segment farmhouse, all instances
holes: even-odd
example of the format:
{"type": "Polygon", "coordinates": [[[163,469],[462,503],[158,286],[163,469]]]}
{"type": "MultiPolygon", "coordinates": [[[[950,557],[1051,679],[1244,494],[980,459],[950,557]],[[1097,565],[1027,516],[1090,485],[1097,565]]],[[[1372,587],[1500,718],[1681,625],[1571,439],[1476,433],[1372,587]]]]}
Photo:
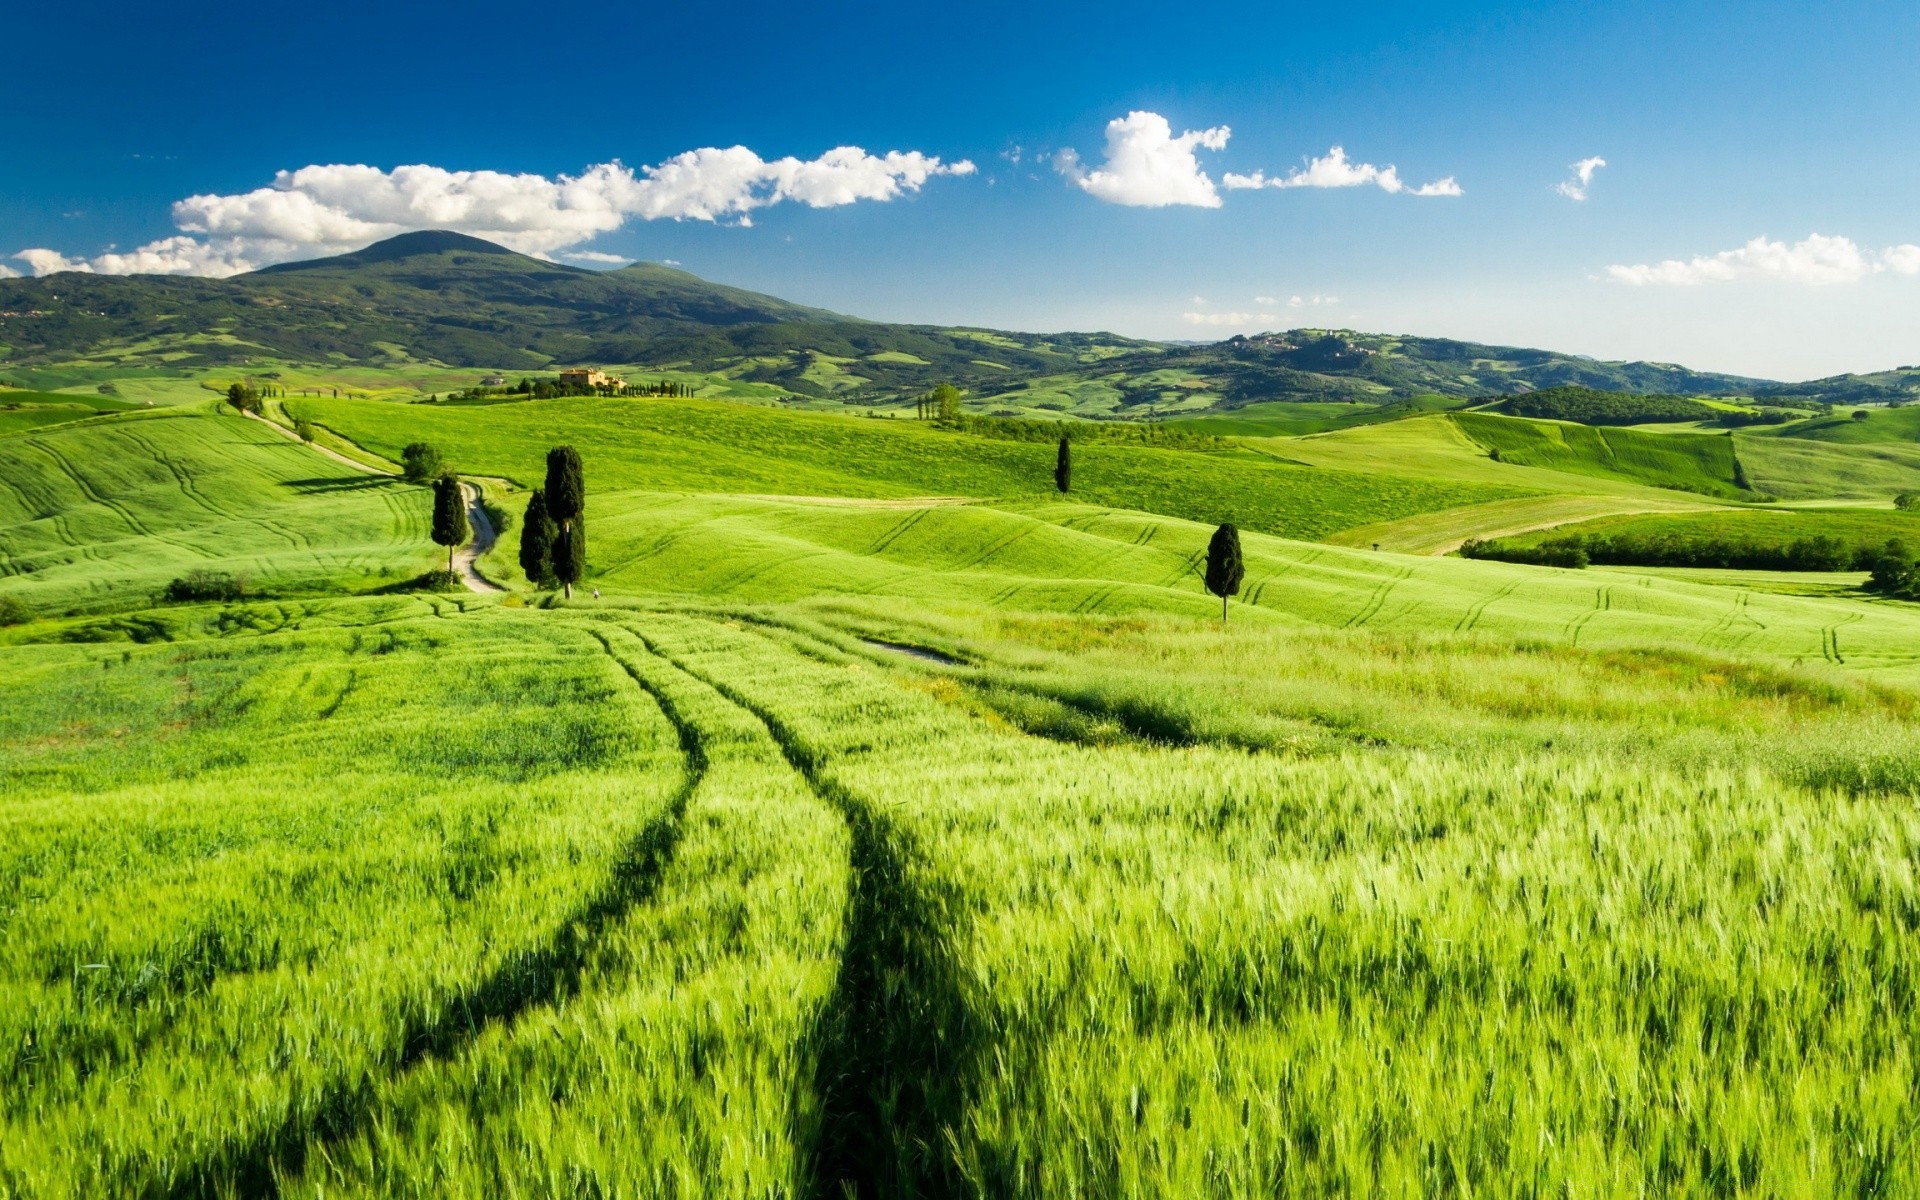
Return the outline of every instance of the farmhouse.
{"type": "Polygon", "coordinates": [[[561,384],[595,389],[602,388],[612,388],[617,389],[624,386],[624,380],[609,375],[597,369],[584,367],[564,369],[558,374],[561,384]]]}

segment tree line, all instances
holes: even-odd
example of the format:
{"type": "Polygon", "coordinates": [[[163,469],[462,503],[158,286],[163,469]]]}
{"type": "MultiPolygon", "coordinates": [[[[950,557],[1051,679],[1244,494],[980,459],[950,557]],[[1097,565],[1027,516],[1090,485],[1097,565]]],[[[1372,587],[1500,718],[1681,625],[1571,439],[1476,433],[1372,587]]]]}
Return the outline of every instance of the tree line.
{"type": "Polygon", "coordinates": [[[1886,546],[1851,542],[1829,535],[1815,535],[1781,542],[1661,532],[1570,535],[1529,543],[1500,539],[1471,539],[1461,547],[1460,554],[1467,558],[1578,569],[1590,565],[1676,567],[1813,572],[1871,571],[1887,552],[1886,546]]]}

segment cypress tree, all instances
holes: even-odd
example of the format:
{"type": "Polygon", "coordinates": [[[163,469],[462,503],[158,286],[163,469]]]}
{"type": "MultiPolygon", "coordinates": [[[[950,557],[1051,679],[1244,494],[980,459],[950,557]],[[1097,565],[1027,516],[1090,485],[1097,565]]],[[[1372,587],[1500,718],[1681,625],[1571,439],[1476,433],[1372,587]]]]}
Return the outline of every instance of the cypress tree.
{"type": "Polygon", "coordinates": [[[1059,493],[1067,493],[1070,489],[1071,463],[1070,441],[1064,435],[1059,442],[1056,465],[1054,471],[1054,479],[1059,493]]]}
{"type": "Polygon", "coordinates": [[[541,587],[551,587],[556,580],[554,569],[554,544],[559,530],[548,513],[543,488],[534,488],[526,508],[521,532],[519,550],[519,563],[529,582],[541,587]]]}
{"type": "Polygon", "coordinates": [[[1227,523],[1217,528],[1209,543],[1204,581],[1208,591],[1221,598],[1223,624],[1228,620],[1228,598],[1238,592],[1244,577],[1244,567],[1237,530],[1233,524],[1227,523]]]}
{"type": "Polygon", "coordinates": [[[433,541],[448,548],[448,573],[453,573],[453,549],[467,541],[469,534],[464,493],[457,476],[447,473],[434,481],[434,505],[431,535],[433,541]]]}
{"type": "Polygon", "coordinates": [[[570,598],[571,585],[580,581],[584,576],[587,552],[584,519],[576,517],[568,526],[559,530],[554,539],[552,547],[553,574],[568,588],[567,594],[570,598]]]}
{"type": "Polygon", "coordinates": [[[575,527],[584,513],[584,485],[581,458],[572,446],[560,446],[549,450],[544,493],[548,514],[559,526],[560,536],[554,543],[553,560],[556,578],[563,584],[567,598],[571,599],[571,588],[583,575],[585,562],[584,532],[575,538],[575,527]]]}

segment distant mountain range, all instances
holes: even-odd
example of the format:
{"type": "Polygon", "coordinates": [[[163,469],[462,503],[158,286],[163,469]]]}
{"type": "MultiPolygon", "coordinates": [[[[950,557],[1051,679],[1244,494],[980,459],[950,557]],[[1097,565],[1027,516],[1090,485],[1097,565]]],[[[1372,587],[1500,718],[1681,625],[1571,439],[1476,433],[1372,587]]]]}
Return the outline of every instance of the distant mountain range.
{"type": "Polygon", "coordinates": [[[1422,395],[1485,396],[1567,385],[1634,393],[1795,396],[1853,403],[1920,397],[1920,368],[1794,384],[1694,371],[1668,364],[1601,362],[1573,355],[1439,339],[1303,329],[1207,344],[1158,343],[1101,333],[1049,335],[868,321],[714,283],[666,266],[642,263],[603,273],[538,260],[460,233],[409,233],[339,257],[276,266],[224,280],[70,273],[0,282],[0,367],[49,367],[77,361],[136,369],[247,366],[267,361],[393,365],[423,361],[517,372],[584,363],[676,366],[777,385],[795,394],[874,404],[948,380],[983,396],[1083,379],[1117,391],[1153,391],[1171,377],[1203,390],[1221,409],[1272,400],[1358,400],[1387,403],[1422,395]]]}

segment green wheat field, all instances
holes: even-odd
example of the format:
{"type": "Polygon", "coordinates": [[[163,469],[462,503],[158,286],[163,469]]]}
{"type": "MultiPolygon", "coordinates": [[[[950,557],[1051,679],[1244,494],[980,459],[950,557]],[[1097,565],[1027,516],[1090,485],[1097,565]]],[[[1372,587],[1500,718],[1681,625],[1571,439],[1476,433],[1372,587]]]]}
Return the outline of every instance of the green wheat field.
{"type": "Polygon", "coordinates": [[[1584,426],[1460,410],[1360,424],[1318,410],[1217,422],[1213,438],[1076,441],[1070,490],[1055,489],[1053,437],[703,398],[569,398],[461,405],[406,394],[286,395],[253,418],[184,383],[154,406],[85,401],[92,382],[5,412],[0,450],[0,1197],[1044,1197],[1893,1197],[1920,1193],[1920,604],[1863,592],[1857,575],[1527,566],[1447,555],[1467,537],[1544,538],[1557,525],[1876,545],[1920,523],[1891,500],[1919,477],[1911,448],[1830,437],[1584,426]],[[511,522],[474,566],[499,591],[433,588],[432,490],[384,473],[425,441],[511,522]],[[570,597],[528,579],[515,554],[529,493],[562,443],[584,461],[587,573],[570,597]],[[1202,582],[1209,536],[1224,521],[1242,530],[1246,575],[1226,623],[1202,582]],[[186,576],[234,580],[224,600],[168,591],[186,576]]]}

